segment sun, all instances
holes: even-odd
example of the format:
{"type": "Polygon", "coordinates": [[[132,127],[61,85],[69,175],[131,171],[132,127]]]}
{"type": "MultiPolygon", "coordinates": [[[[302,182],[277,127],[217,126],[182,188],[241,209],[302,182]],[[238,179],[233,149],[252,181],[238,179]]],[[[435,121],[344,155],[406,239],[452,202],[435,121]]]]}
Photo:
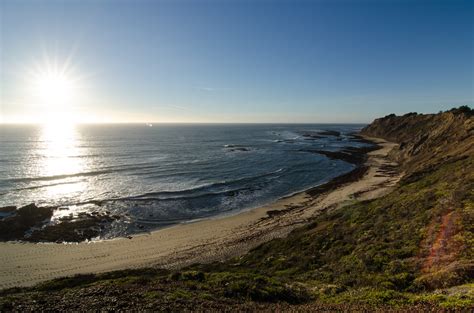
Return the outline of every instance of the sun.
{"type": "Polygon", "coordinates": [[[55,66],[46,66],[45,68],[39,69],[32,74],[31,85],[32,93],[34,102],[46,110],[51,111],[57,111],[66,110],[74,104],[77,96],[76,91],[78,87],[77,83],[71,74],[63,68],[55,66]]]}
{"type": "Polygon", "coordinates": [[[61,62],[60,58],[56,56],[52,58],[45,55],[42,62],[36,62],[31,66],[26,69],[25,82],[24,86],[27,88],[27,102],[31,112],[35,114],[34,119],[43,124],[58,123],[67,123],[76,122],[80,114],[80,103],[84,101],[82,97],[83,91],[83,77],[79,75],[77,69],[72,63],[71,57],[66,58],[61,62]]]}
{"type": "Polygon", "coordinates": [[[75,88],[74,81],[64,73],[57,71],[50,71],[48,70],[38,74],[35,79],[33,88],[39,104],[44,105],[52,109],[57,109],[66,106],[71,105],[74,99],[75,88]]]}

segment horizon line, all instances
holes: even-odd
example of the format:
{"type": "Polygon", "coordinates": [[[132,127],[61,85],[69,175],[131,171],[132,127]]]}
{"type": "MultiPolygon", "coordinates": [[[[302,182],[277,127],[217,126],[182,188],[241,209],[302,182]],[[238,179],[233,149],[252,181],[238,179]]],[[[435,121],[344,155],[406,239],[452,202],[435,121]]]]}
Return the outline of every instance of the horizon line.
{"type": "MultiPolygon", "coordinates": [[[[206,125],[210,124],[221,125],[235,125],[239,124],[246,125],[267,124],[292,125],[299,124],[297,125],[326,124],[355,125],[369,124],[371,122],[132,122],[119,121],[115,122],[74,122],[68,124],[77,125],[128,125],[141,125],[139,124],[148,125],[186,125],[206,125]]],[[[54,124],[56,123],[33,122],[0,122],[0,125],[43,125],[54,124]]]]}

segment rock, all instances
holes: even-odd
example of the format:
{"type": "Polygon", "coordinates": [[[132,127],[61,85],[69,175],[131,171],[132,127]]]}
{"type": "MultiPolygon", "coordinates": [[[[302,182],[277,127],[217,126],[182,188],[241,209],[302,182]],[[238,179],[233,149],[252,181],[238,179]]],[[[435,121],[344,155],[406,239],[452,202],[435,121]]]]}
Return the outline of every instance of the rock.
{"type": "Polygon", "coordinates": [[[340,160],[357,165],[363,164],[367,158],[367,153],[374,150],[378,149],[378,146],[373,144],[373,145],[366,147],[346,147],[339,151],[329,151],[314,149],[302,149],[299,151],[321,154],[331,159],[340,160]]]}
{"type": "Polygon", "coordinates": [[[224,147],[228,149],[228,151],[234,152],[237,151],[241,151],[245,152],[246,151],[250,151],[250,149],[239,145],[230,144],[228,145],[224,145],[224,147]]]}
{"type": "Polygon", "coordinates": [[[329,130],[326,130],[318,132],[319,135],[326,136],[334,136],[338,137],[342,134],[340,132],[336,131],[329,130]]]}
{"type": "Polygon", "coordinates": [[[15,211],[16,211],[17,207],[15,206],[4,206],[6,207],[1,207],[0,209],[0,213],[11,213],[15,211]]]}
{"type": "Polygon", "coordinates": [[[11,240],[20,240],[25,239],[24,234],[29,230],[34,227],[40,228],[45,222],[50,220],[52,216],[54,208],[52,207],[38,207],[33,203],[30,204],[18,209],[15,214],[0,220],[0,240],[6,241],[11,240]]]}
{"type": "Polygon", "coordinates": [[[321,136],[320,136],[318,132],[309,131],[301,133],[302,137],[305,137],[305,140],[317,140],[325,137],[321,136]]]}
{"type": "Polygon", "coordinates": [[[5,207],[0,208],[0,219],[2,219],[12,215],[16,213],[17,206],[7,206],[5,207]]]}
{"type": "Polygon", "coordinates": [[[250,151],[250,149],[242,147],[238,147],[236,148],[231,149],[228,151],[234,151],[232,152],[239,151],[245,152],[250,151]]]}
{"type": "Polygon", "coordinates": [[[62,217],[55,223],[48,224],[56,207],[38,207],[33,203],[15,210],[16,214],[0,220],[0,240],[6,241],[9,240],[22,240],[36,242],[78,242],[91,239],[100,235],[105,228],[106,224],[120,218],[120,215],[109,216],[96,211],[91,213],[85,212],[80,212],[76,218],[71,214],[62,217]],[[28,236],[24,235],[28,232],[28,236]]]}

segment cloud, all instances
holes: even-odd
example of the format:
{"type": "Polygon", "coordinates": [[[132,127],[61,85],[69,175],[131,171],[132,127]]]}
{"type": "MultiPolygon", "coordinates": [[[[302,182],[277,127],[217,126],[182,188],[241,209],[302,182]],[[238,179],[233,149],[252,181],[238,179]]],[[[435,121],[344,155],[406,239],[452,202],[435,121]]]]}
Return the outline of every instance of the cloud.
{"type": "Polygon", "coordinates": [[[165,106],[173,108],[175,108],[183,110],[190,110],[188,109],[190,108],[181,106],[173,105],[165,105],[165,106]]]}
{"type": "Polygon", "coordinates": [[[216,88],[208,87],[197,87],[198,90],[203,91],[209,92],[213,92],[217,90],[216,88]]]}

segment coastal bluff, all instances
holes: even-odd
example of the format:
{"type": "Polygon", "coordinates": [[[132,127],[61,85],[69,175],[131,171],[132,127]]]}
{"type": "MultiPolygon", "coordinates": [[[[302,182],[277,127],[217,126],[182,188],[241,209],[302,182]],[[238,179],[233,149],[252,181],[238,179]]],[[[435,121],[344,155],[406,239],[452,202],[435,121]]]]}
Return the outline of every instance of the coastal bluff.
{"type": "Polygon", "coordinates": [[[465,158],[473,157],[474,153],[474,111],[468,107],[460,107],[445,112],[441,112],[437,114],[424,114],[410,113],[400,116],[393,114],[375,120],[370,124],[361,130],[361,134],[368,136],[377,137],[400,144],[399,149],[394,149],[391,154],[392,158],[402,164],[405,170],[410,173],[423,170],[441,164],[465,158]]]}

